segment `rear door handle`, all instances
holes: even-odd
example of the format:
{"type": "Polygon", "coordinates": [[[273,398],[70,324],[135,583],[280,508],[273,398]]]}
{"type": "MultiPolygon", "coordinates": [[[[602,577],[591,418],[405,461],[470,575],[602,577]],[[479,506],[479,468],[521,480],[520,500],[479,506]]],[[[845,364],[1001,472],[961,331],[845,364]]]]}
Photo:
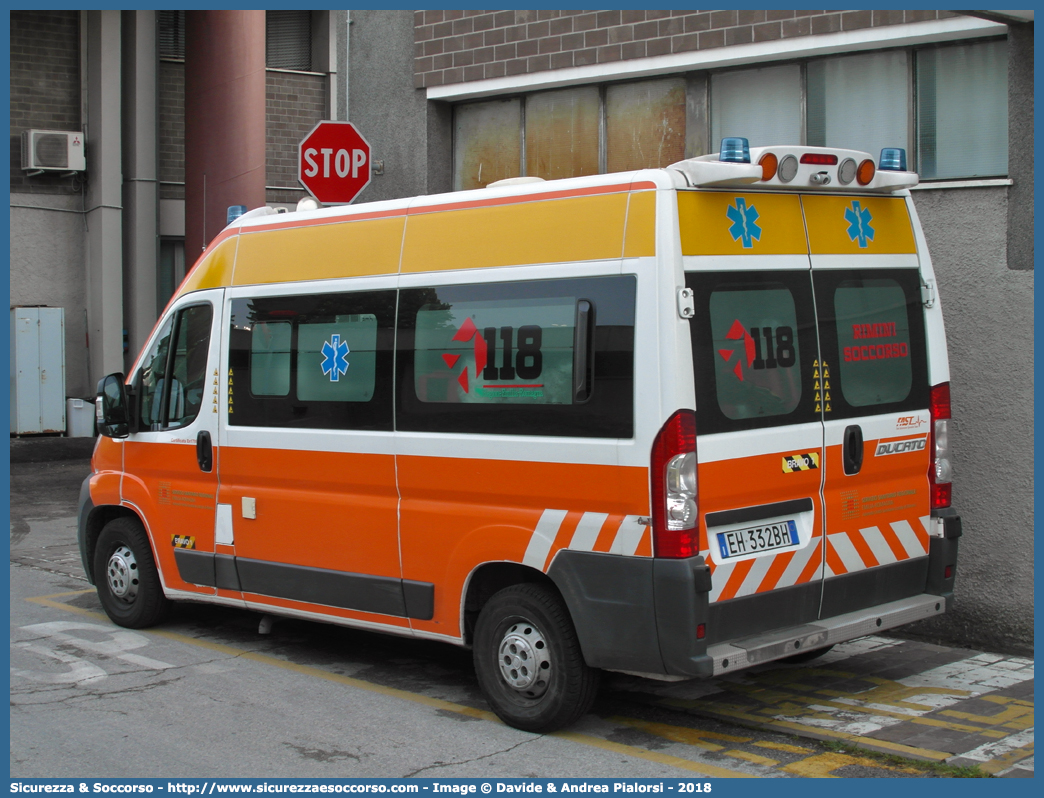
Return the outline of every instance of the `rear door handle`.
{"type": "Polygon", "coordinates": [[[197,454],[197,461],[202,472],[211,472],[213,465],[213,456],[211,436],[208,430],[203,430],[198,433],[196,442],[197,454]]]}
{"type": "Polygon", "coordinates": [[[850,425],[845,429],[843,443],[843,458],[844,474],[853,475],[860,471],[863,461],[863,437],[861,429],[858,425],[850,425]]]}

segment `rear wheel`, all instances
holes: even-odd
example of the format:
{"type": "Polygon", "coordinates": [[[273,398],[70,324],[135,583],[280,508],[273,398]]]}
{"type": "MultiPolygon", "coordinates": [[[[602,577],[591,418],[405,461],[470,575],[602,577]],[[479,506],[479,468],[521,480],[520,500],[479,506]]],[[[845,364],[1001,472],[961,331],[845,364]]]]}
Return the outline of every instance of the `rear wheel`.
{"type": "Polygon", "coordinates": [[[493,596],[482,609],[475,628],[474,662],[480,684],[494,712],[509,726],[533,732],[551,732],[573,723],[589,709],[597,693],[599,673],[585,664],[571,619],[562,601],[550,587],[534,584],[521,584],[506,588],[493,596]]]}
{"type": "Polygon", "coordinates": [[[129,628],[144,628],[158,623],[167,612],[171,603],[164,595],[145,529],[136,518],[122,517],[110,521],[102,530],[95,549],[93,571],[99,597],[105,612],[114,623],[129,628]]]}

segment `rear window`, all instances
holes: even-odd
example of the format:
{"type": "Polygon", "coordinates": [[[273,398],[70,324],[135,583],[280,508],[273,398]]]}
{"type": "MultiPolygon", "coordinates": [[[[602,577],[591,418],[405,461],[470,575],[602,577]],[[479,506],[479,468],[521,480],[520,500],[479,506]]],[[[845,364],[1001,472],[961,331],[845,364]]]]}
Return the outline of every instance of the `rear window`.
{"type": "Polygon", "coordinates": [[[874,270],[823,270],[813,274],[821,327],[822,356],[833,375],[831,419],[927,408],[928,404],[927,362],[923,307],[921,302],[919,273],[915,270],[878,269],[874,270]]]}
{"type": "Polygon", "coordinates": [[[815,378],[818,365],[812,294],[808,271],[778,272],[714,272],[686,274],[686,283],[695,293],[696,315],[690,323],[696,382],[697,429],[703,434],[815,421],[822,396],[815,378]]]}
{"type": "Polygon", "coordinates": [[[909,394],[912,384],[912,376],[910,334],[905,297],[901,287],[893,280],[845,281],[835,289],[833,299],[838,345],[841,355],[839,362],[842,393],[849,405],[859,407],[903,401],[909,394]]]}
{"type": "Polygon", "coordinates": [[[767,286],[735,290],[722,290],[711,293],[709,305],[713,345],[718,356],[714,358],[717,402],[720,409],[730,420],[790,414],[798,405],[802,394],[799,364],[800,347],[796,338],[797,320],[793,297],[788,288],[767,286]]]}

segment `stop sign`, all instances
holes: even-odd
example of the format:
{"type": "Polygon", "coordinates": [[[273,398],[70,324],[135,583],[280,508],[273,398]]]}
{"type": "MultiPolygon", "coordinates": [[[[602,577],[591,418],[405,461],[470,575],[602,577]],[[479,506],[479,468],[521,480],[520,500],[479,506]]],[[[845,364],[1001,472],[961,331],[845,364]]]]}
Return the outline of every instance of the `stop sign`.
{"type": "Polygon", "coordinates": [[[326,204],[348,204],[369,184],[371,177],[371,150],[369,144],[351,122],[320,121],[299,144],[299,182],[320,202],[326,204]]]}

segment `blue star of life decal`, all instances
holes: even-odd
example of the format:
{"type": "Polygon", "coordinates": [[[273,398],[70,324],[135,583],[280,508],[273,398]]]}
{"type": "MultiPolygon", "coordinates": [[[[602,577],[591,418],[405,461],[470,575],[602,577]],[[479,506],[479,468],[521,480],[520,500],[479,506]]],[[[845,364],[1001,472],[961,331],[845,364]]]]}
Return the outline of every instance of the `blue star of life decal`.
{"type": "Polygon", "coordinates": [[[755,223],[760,215],[753,205],[747,206],[745,198],[737,197],[735,206],[728,206],[726,212],[728,218],[734,222],[728,230],[734,241],[741,240],[743,248],[752,248],[754,239],[760,241],[762,229],[755,223]]]}
{"type": "Polygon", "coordinates": [[[872,216],[869,210],[862,207],[860,201],[852,201],[852,208],[845,208],[844,219],[850,223],[847,232],[851,241],[857,241],[860,248],[866,248],[869,241],[873,240],[875,232],[870,224],[872,216]]]}
{"type": "Polygon", "coordinates": [[[349,365],[347,358],[350,351],[347,342],[342,342],[339,334],[333,334],[330,341],[324,342],[321,352],[324,357],[321,366],[324,375],[329,375],[331,382],[338,382],[340,376],[347,372],[349,365]]]}

